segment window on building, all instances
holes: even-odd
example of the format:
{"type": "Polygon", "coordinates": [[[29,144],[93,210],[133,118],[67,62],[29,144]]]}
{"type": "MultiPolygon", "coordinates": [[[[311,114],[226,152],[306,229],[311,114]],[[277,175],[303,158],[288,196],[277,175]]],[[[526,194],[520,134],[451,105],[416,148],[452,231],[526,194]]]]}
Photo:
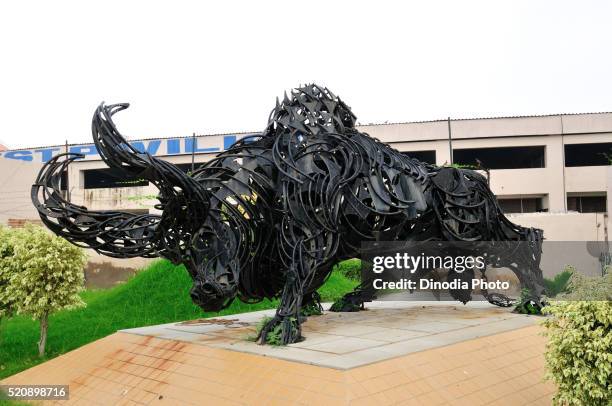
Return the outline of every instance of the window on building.
{"type": "Polygon", "coordinates": [[[612,158],[612,143],[595,143],[591,144],[569,144],[565,145],[565,166],[568,167],[593,166],[601,166],[610,165],[610,161],[609,158],[612,158]]]}
{"type": "Polygon", "coordinates": [[[511,198],[507,199],[498,199],[498,203],[504,213],[529,213],[546,211],[543,206],[542,198],[511,198]]]}
{"type": "Polygon", "coordinates": [[[113,169],[103,169],[83,170],[84,178],[84,189],[111,188],[134,187],[141,186],[147,186],[149,182],[142,179],[131,179],[127,178],[120,172],[113,169]]]}
{"type": "Polygon", "coordinates": [[[453,161],[457,164],[478,166],[478,161],[482,162],[482,167],[490,169],[509,169],[532,168],[545,168],[545,146],[525,146],[523,147],[509,147],[487,148],[453,149],[453,161]]]}
{"type": "Polygon", "coordinates": [[[62,191],[66,191],[68,186],[68,173],[67,171],[63,171],[60,178],[60,190],[62,191]]]}
{"type": "Polygon", "coordinates": [[[607,212],[607,200],[605,195],[600,196],[567,196],[567,209],[571,211],[576,211],[582,213],[602,213],[607,212]]]}
{"type": "Polygon", "coordinates": [[[436,162],[436,151],[434,150],[426,150],[424,151],[402,151],[402,153],[410,157],[410,158],[414,158],[422,162],[428,163],[431,164],[435,164],[436,162]]]}

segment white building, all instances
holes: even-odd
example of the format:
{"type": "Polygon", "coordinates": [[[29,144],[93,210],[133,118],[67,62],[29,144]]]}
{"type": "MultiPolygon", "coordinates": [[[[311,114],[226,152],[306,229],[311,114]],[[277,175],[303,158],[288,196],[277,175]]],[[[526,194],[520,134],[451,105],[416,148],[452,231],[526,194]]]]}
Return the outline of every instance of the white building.
{"type": "MultiPolygon", "coordinates": [[[[612,154],[612,113],[589,113],[518,117],[507,117],[364,125],[360,129],[401,151],[427,162],[443,165],[451,163],[451,149],[454,163],[472,165],[480,161],[483,167],[490,169],[490,183],[502,206],[517,224],[544,228],[546,239],[572,241],[607,241],[610,224],[607,213],[610,203],[612,171],[607,153],[612,154]]],[[[117,177],[100,159],[93,144],[79,144],[1,151],[0,156],[0,222],[18,224],[20,220],[35,219],[37,215],[30,202],[29,191],[38,168],[51,157],[66,151],[85,154],[85,158],[73,164],[67,177],[67,184],[72,201],[92,209],[146,212],[154,210],[156,189],[147,183],[117,177]]],[[[242,137],[251,133],[159,139],[129,140],[135,147],[179,165],[186,171],[209,159],[242,137]]]]}

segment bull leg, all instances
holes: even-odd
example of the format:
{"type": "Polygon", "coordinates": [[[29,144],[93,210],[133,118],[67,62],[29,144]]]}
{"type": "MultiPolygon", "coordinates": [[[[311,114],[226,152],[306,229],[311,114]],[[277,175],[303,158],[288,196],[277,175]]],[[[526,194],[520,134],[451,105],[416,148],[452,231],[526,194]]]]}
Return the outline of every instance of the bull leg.
{"type": "Polygon", "coordinates": [[[260,344],[286,345],[304,340],[301,334],[301,324],[306,320],[306,316],[301,312],[304,304],[310,304],[317,300],[313,293],[311,285],[316,275],[316,268],[322,264],[318,260],[326,257],[323,247],[327,241],[328,246],[332,246],[326,239],[324,234],[320,234],[315,237],[308,239],[303,238],[291,240],[287,235],[295,238],[297,231],[304,231],[300,228],[290,229],[285,236],[281,235],[281,239],[286,245],[280,253],[291,253],[282,259],[287,268],[285,283],[275,316],[265,324],[258,336],[260,344]]]}
{"type": "Polygon", "coordinates": [[[301,334],[301,324],[304,318],[300,313],[303,297],[302,291],[300,287],[301,284],[295,269],[291,269],[288,273],[286,282],[283,289],[281,300],[274,317],[265,324],[259,333],[258,338],[260,344],[285,345],[301,341],[303,338],[301,334]]]}
{"type": "MultiPolygon", "coordinates": [[[[470,269],[461,272],[457,272],[451,269],[448,273],[447,278],[448,283],[454,280],[458,280],[462,282],[467,282],[470,286],[474,276],[474,271],[470,269]]],[[[472,291],[472,288],[464,289],[449,289],[449,293],[454,299],[459,301],[465,304],[473,299],[471,295],[472,291]]]]}
{"type": "Polygon", "coordinates": [[[522,263],[519,263],[517,267],[510,267],[517,276],[520,282],[522,290],[521,297],[517,303],[517,310],[522,313],[532,314],[540,314],[542,309],[546,304],[541,297],[544,291],[542,272],[536,265],[535,269],[522,263]]]}

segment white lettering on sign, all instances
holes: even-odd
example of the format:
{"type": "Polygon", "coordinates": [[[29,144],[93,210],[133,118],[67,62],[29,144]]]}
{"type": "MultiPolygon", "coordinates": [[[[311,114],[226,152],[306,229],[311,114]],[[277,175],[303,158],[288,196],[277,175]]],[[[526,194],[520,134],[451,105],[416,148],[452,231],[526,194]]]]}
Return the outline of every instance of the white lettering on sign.
{"type": "MultiPolygon", "coordinates": [[[[241,135],[208,136],[204,137],[156,139],[137,141],[129,141],[129,144],[137,150],[143,153],[147,153],[153,156],[165,156],[198,153],[209,153],[220,152],[227,149],[239,139],[256,134],[245,134],[241,135]]],[[[55,156],[62,153],[66,152],[65,146],[54,146],[45,148],[10,150],[0,152],[0,158],[28,161],[39,162],[45,163],[55,156]]],[[[80,145],[68,145],[68,152],[85,155],[85,160],[93,160],[100,159],[96,146],[93,144],[84,144],[80,145]]]]}

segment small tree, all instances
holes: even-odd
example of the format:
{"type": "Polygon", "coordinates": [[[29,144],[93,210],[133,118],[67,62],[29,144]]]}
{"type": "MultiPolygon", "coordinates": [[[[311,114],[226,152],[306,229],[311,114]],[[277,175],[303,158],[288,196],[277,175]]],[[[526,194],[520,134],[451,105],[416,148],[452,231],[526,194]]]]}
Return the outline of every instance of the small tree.
{"type": "Polygon", "coordinates": [[[83,289],[84,279],[84,266],[87,258],[82,249],[75,246],[61,238],[51,234],[40,227],[29,225],[22,230],[14,231],[14,252],[8,261],[14,270],[10,278],[9,289],[9,299],[13,300],[15,311],[19,314],[26,314],[40,321],[40,339],[38,346],[40,356],[44,355],[46,346],[49,315],[59,310],[85,306],[78,293],[83,289]]]}

